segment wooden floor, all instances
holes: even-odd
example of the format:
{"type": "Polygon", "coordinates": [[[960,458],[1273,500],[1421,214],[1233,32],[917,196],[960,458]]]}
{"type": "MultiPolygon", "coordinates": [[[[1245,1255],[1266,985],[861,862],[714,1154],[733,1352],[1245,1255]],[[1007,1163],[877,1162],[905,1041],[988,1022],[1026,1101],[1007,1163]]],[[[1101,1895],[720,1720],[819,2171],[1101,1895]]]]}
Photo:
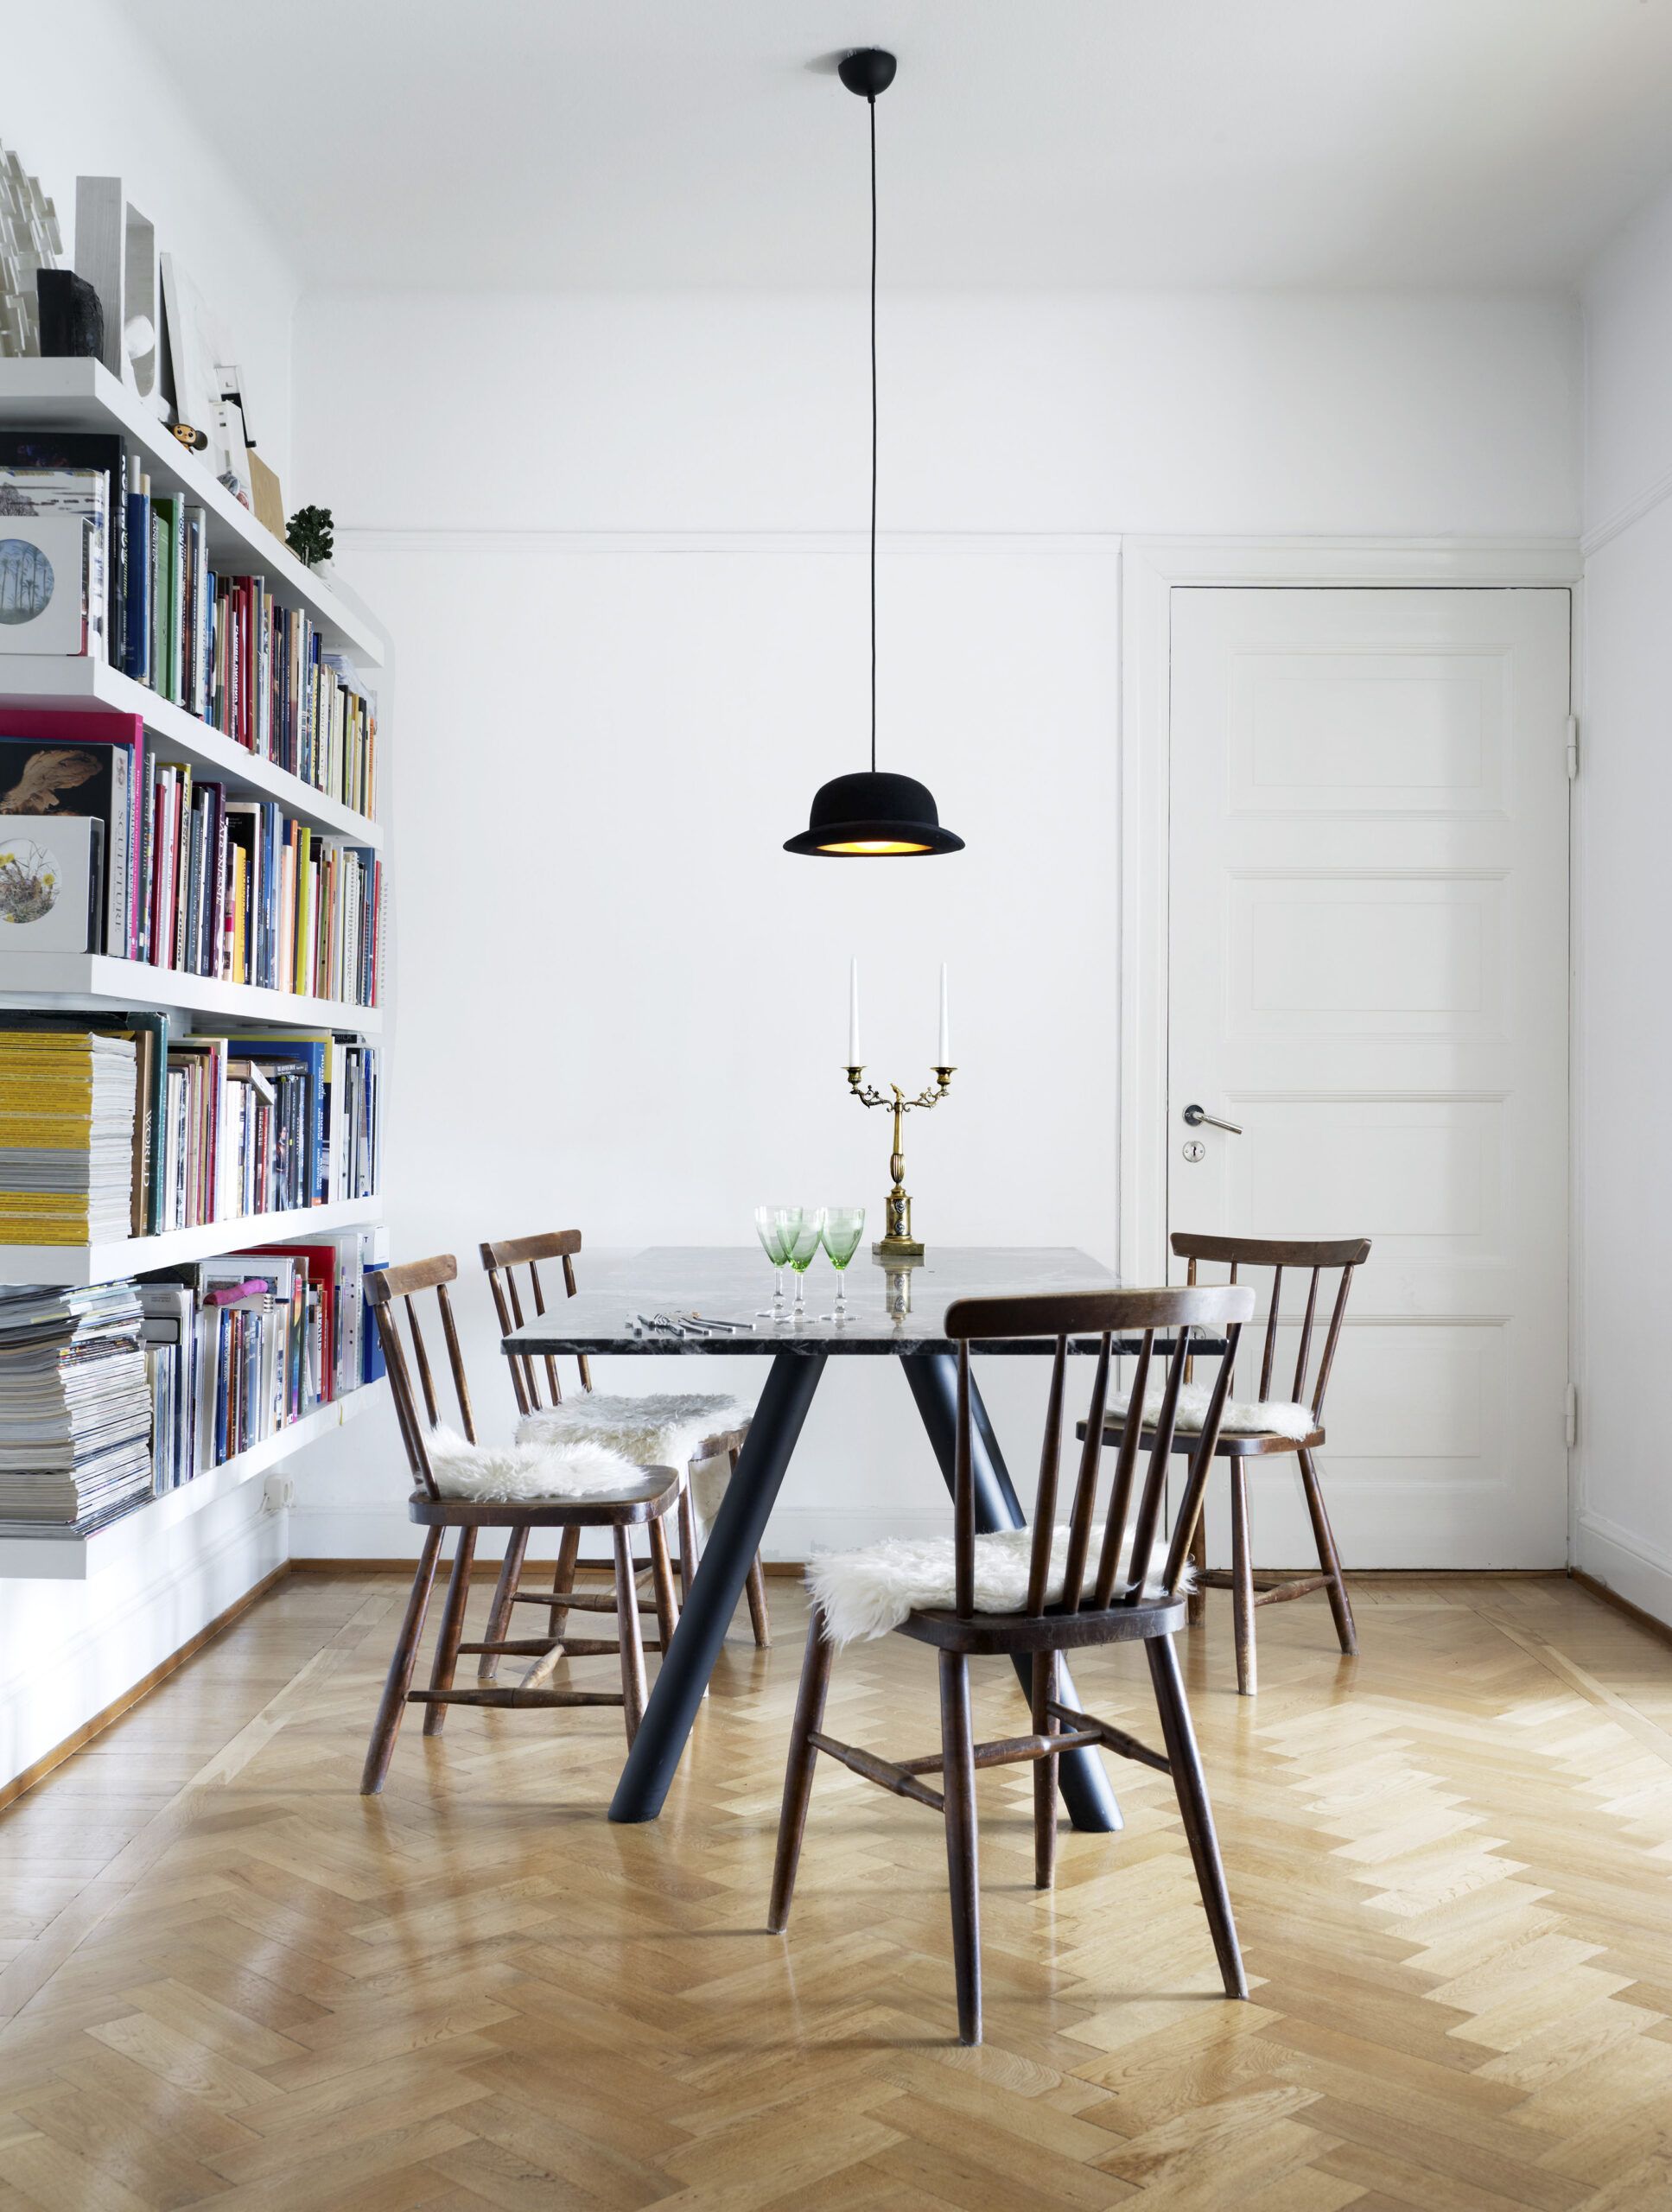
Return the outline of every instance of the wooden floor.
{"type": "MultiPolygon", "coordinates": [[[[1357,1588],[1363,1658],[1338,1661],[1321,1603],[1262,1613],[1260,1699],[1234,1696],[1226,1600],[1187,1642],[1186,1668],[1255,1992],[1247,2005],[1224,2002],[1166,1777],[1122,1766],[1123,1836],[1064,1838],[1057,1894],[1033,1891],[1027,1770],[981,1777],[988,2044],[957,2047],[940,1823],[823,1763],[790,1936],[761,1932],[803,1614],[789,1584],[772,1585],[779,1646],[758,1656],[738,1628],[661,1823],[613,1828],[602,1814],[622,1753],[616,1713],[455,1713],[439,1742],[405,1731],[381,1802],[355,1796],[366,1730],[404,1592],[397,1582],[296,1577],[0,1821],[0,2209],[257,2208],[787,2208],[1237,2207],[1237,2212],[1672,2206],[1672,1652],[1564,1580],[1370,1583],[1357,1588]]],[[[895,1638],[838,1661],[829,1725],[842,1736],[911,1753],[935,1739],[933,1655],[895,1638]]],[[[1117,1650],[1074,1660],[1085,1702],[1144,1733],[1154,1726],[1141,1660],[1117,1650]]],[[[1009,1733],[1021,1708],[998,1664],[982,1667],[979,1719],[1009,1733]]]]}

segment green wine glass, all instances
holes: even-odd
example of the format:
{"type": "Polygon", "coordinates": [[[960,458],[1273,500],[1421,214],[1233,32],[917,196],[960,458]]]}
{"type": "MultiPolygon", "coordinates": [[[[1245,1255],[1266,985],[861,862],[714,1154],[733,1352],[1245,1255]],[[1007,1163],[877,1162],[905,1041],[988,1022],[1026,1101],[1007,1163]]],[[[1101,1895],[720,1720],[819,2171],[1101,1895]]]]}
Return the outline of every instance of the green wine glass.
{"type": "Polygon", "coordinates": [[[774,1270],[772,1304],[769,1309],[757,1309],[755,1318],[769,1318],[777,1325],[786,1319],[782,1284],[782,1268],[790,1257],[790,1247],[799,1230],[803,1217],[801,1209],[758,1205],[754,1210],[754,1220],[758,1238],[774,1270]]]}
{"type": "Polygon", "coordinates": [[[862,1205],[824,1209],[823,1236],[823,1247],[836,1271],[837,1286],[833,1313],[818,1317],[823,1320],[831,1320],[840,1325],[849,1318],[845,1292],[845,1272],[862,1237],[867,1214],[862,1205]]]}
{"type": "Polygon", "coordinates": [[[806,1209],[800,1212],[793,1236],[787,1240],[785,1257],[797,1279],[791,1322],[798,1325],[805,1322],[804,1277],[807,1269],[821,1248],[825,1216],[823,1209],[806,1209]]]}

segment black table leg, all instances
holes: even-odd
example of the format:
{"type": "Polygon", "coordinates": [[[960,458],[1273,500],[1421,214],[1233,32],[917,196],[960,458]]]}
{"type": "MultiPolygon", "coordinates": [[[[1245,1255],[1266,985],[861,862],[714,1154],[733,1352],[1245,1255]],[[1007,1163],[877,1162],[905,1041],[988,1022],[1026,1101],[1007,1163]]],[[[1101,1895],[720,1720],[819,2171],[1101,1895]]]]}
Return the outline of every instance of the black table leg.
{"type": "MultiPolygon", "coordinates": [[[[935,1353],[902,1357],[900,1364],[950,1491],[955,1471],[957,1366],[956,1354],[935,1353]]],[[[971,1378],[972,1468],[977,1531],[984,1534],[1025,1526],[1026,1520],[973,1375],[971,1378]]],[[[1109,1780],[1098,1753],[1089,1746],[1062,1755],[1059,1768],[1062,1796],[1076,1829],[1104,1832],[1120,1830],[1123,1824],[1109,1780]]],[[[1031,1692],[1031,1662],[1018,1656],[1014,1663],[1025,1696],[1031,1692]]],[[[1078,1700],[1064,1667],[1062,1702],[1078,1707],[1078,1700]]]]}
{"type": "Polygon", "coordinates": [[[664,1658],[609,1809],[611,1821],[632,1823],[655,1819],[661,1810],[735,1610],[825,1363],[822,1351],[781,1351],[775,1356],[737,1464],[713,1525],[668,1651],[664,1658]]]}

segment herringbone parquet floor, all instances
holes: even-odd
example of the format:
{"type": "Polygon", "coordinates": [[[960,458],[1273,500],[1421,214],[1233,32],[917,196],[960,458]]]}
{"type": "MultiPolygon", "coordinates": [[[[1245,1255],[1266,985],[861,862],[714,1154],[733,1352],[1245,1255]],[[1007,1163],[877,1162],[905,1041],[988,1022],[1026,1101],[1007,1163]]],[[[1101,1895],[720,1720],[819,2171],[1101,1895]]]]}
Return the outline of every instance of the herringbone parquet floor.
{"type": "MultiPolygon", "coordinates": [[[[0,2212],[125,2212],[210,2203],[228,2212],[669,2207],[836,2212],[950,2206],[1389,2212],[1604,2212],[1672,2204],[1672,1653],[1564,1580],[1370,1582],[1357,1587],[1363,1657],[1338,1662],[1321,1605],[1262,1612],[1259,1700],[1236,1699],[1223,1599],[1186,1661],[1255,1993],[1246,2006],[1223,2001],[1166,1778],[1121,1766],[1122,1837],[1065,1837],[1057,1892],[1032,1890],[1027,1771],[981,1777],[988,2044],[956,2046],[939,1823],[823,1763],[790,1937],[760,1932],[802,1615],[788,1584],[772,1584],[779,1647],[762,1656],[735,1635],[662,1822],[620,1830],[601,1816],[621,1753],[616,1715],[455,1713],[439,1743],[407,1728],[381,1802],[354,1795],[366,1733],[404,1586],[296,1575],[137,1710],[0,1820],[0,2212]]],[[[911,1752],[934,1741],[933,1656],[896,1638],[838,1662],[830,1726],[848,1738],[911,1752]]],[[[1075,1659],[1086,1703],[1153,1733],[1141,1661],[1119,1651],[1075,1659]]],[[[1006,1733],[1020,1709],[999,1665],[982,1669],[982,1725],[1006,1733]]]]}

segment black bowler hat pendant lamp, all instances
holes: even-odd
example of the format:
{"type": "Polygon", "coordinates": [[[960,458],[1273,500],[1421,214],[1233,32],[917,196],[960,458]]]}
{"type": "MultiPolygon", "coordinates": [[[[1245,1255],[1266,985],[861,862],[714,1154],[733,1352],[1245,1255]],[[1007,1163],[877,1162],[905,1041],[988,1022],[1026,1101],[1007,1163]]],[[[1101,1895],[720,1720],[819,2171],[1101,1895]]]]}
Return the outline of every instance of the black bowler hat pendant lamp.
{"type": "Polygon", "coordinates": [[[871,218],[870,334],[871,337],[871,512],[870,530],[871,741],[869,770],[838,776],[821,786],[813,798],[808,830],[785,842],[790,853],[834,857],[924,856],[962,850],[964,840],[941,826],[933,796],[924,784],[906,775],[879,771],[876,766],[877,219],[875,101],[895,78],[895,56],[876,48],[849,53],[838,66],[842,84],[852,92],[867,99],[870,124],[871,218]]]}

